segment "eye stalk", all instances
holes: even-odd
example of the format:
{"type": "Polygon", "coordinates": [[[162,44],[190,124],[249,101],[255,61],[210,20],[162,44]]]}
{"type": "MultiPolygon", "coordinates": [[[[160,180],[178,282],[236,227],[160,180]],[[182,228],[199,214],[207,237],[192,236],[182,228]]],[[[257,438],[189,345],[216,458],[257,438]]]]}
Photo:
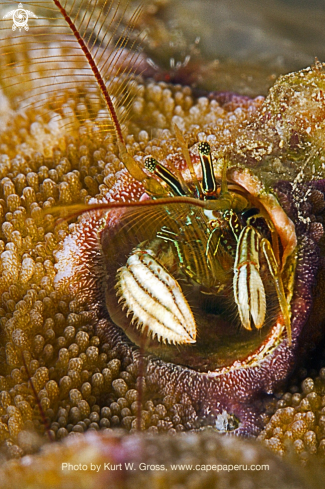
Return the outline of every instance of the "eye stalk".
{"type": "Polygon", "coordinates": [[[211,149],[209,143],[205,142],[200,142],[198,148],[203,175],[202,186],[203,195],[207,198],[216,198],[215,195],[217,186],[214,174],[212,161],[211,154],[211,149]]]}
{"type": "MultiPolygon", "coordinates": [[[[216,193],[217,189],[217,185],[214,173],[211,155],[211,148],[208,142],[200,142],[198,148],[203,176],[201,186],[203,199],[212,200],[217,199],[216,193]]],[[[187,194],[180,180],[176,178],[174,174],[154,158],[150,156],[145,158],[145,168],[166,183],[175,196],[186,196],[187,194]]]]}
{"type": "Polygon", "coordinates": [[[173,174],[164,166],[158,162],[155,158],[151,157],[145,157],[145,167],[149,172],[153,173],[157,176],[168,185],[172,192],[176,196],[186,196],[186,192],[183,189],[181,184],[173,174]]]}

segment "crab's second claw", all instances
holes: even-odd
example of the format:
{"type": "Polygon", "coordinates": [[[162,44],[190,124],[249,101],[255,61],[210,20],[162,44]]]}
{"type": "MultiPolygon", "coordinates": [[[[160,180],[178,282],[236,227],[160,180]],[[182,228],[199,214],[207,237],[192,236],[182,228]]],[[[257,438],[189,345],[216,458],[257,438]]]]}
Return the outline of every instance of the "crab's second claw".
{"type": "Polygon", "coordinates": [[[253,321],[256,328],[259,329],[263,326],[266,312],[266,303],[264,287],[259,273],[254,264],[246,263],[237,270],[236,269],[234,277],[235,289],[235,298],[238,308],[240,318],[242,324],[247,330],[251,330],[250,316],[252,316],[253,321]]]}
{"type": "Polygon", "coordinates": [[[264,323],[266,311],[266,300],[264,287],[259,272],[259,238],[258,234],[254,228],[250,226],[246,226],[242,231],[238,241],[234,270],[234,274],[233,285],[235,301],[237,305],[241,322],[245,329],[251,330],[251,316],[257,329],[260,329],[264,323]]]}
{"type": "Polygon", "coordinates": [[[127,264],[118,270],[117,277],[117,293],[128,312],[133,314],[132,322],[136,322],[137,328],[153,338],[157,337],[158,342],[178,344],[188,344],[196,342],[196,324],[191,310],[178,283],[158,261],[147,251],[135,250],[127,260],[127,264]]]}

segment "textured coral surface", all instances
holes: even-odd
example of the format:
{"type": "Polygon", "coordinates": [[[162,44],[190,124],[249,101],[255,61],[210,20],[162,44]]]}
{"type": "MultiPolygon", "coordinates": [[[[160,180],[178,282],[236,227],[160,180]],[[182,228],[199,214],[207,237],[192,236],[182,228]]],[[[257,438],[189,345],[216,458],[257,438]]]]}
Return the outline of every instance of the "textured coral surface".
{"type": "Polygon", "coordinates": [[[301,459],[307,461],[310,454],[317,454],[324,455],[325,444],[324,439],[324,411],[325,399],[324,369],[321,369],[320,373],[314,380],[309,377],[305,378],[301,386],[303,392],[287,392],[278,403],[276,412],[267,424],[263,432],[259,435],[259,439],[264,441],[266,445],[276,452],[283,454],[286,451],[294,449],[301,459]]]}
{"type": "MultiPolygon", "coordinates": [[[[47,123],[37,118],[37,113],[30,111],[29,115],[13,117],[1,137],[2,151],[1,178],[3,220],[1,245],[2,335],[2,415],[1,435],[11,453],[22,454],[18,439],[19,433],[33,423],[38,431],[45,431],[35,398],[28,384],[29,374],[55,437],[60,439],[72,431],[83,431],[88,427],[96,429],[119,425],[129,428],[135,420],[136,408],[136,394],[134,390],[137,374],[133,356],[125,356],[123,347],[112,349],[109,343],[102,343],[94,331],[97,318],[96,311],[90,310],[86,296],[79,300],[64,294],[65,280],[58,290],[53,285],[55,274],[53,252],[73,227],[65,223],[54,227],[55,218],[50,214],[43,216],[42,209],[49,209],[57,204],[65,205],[77,202],[87,202],[93,196],[111,193],[122,199],[130,199],[130,191],[125,191],[125,172],[112,143],[96,135],[96,124],[88,123],[80,127],[79,136],[66,138],[60,133],[51,130],[51,122],[47,123]]],[[[224,109],[217,102],[202,98],[195,102],[188,87],[168,86],[162,82],[157,85],[150,83],[143,86],[133,104],[135,111],[146,105],[145,115],[153,126],[168,125],[173,118],[182,119],[184,127],[192,127],[191,138],[196,138],[203,125],[207,124],[221,135],[219,144],[226,144],[234,128],[261,103],[261,97],[240,107],[231,103],[224,109]],[[219,122],[217,126],[210,124],[210,118],[219,122]]],[[[137,129],[138,137],[128,136],[127,142],[131,150],[155,153],[158,158],[170,144],[170,133],[168,129],[157,129],[157,138],[149,140],[148,132],[137,129]]],[[[147,427],[155,425],[164,430],[178,424],[166,419],[166,406],[157,405],[142,413],[147,427]],[[156,423],[150,422],[152,415],[156,423]]],[[[73,114],[82,108],[81,103],[67,96],[66,104],[73,114]]],[[[79,277],[73,269],[71,281],[79,277]]],[[[89,260],[94,258],[90,248],[89,260]]],[[[134,194],[131,198],[139,198],[139,194],[134,194]]],[[[210,140],[216,137],[211,133],[210,140]]]]}
{"type": "MultiPolygon", "coordinates": [[[[68,233],[75,228],[64,223],[54,227],[54,219],[50,213],[43,218],[42,209],[49,209],[57,203],[66,204],[82,201],[87,202],[90,197],[118,191],[124,178],[120,161],[111,142],[106,142],[96,135],[96,126],[90,123],[80,126],[79,136],[65,138],[51,130],[51,125],[41,120],[33,110],[27,116],[13,117],[1,137],[2,163],[1,195],[2,221],[1,285],[2,289],[1,435],[6,456],[15,457],[34,452],[45,441],[39,434],[46,432],[46,424],[41,416],[37,398],[48,421],[50,437],[58,439],[75,436],[87,430],[105,430],[119,426],[128,429],[136,428],[137,398],[136,386],[137,372],[137,359],[129,348],[120,344],[113,346],[102,341],[93,331],[97,321],[96,310],[88,310],[87,301],[76,298],[53,286],[55,274],[53,252],[68,233]],[[30,388],[29,376],[38,396],[30,388]]],[[[162,118],[168,122],[182,111],[182,119],[185,127],[190,127],[191,138],[200,138],[204,128],[204,136],[226,145],[239,125],[240,133],[235,143],[235,153],[242,138],[245,119],[260,107],[263,100],[233,100],[224,105],[204,97],[195,102],[188,87],[143,84],[141,99],[134,102],[135,106],[149,104],[158,127],[162,118]],[[175,98],[179,104],[175,116],[175,98]]],[[[272,419],[261,437],[267,440],[267,445],[281,453],[286,445],[283,440],[292,440],[296,450],[305,454],[323,450],[322,435],[322,373],[320,380],[315,381],[315,394],[308,378],[303,383],[303,394],[295,393],[272,419]],[[286,417],[284,429],[281,416],[286,417]]],[[[147,400],[141,415],[141,428],[155,432],[169,430],[173,432],[185,429],[182,423],[184,400],[179,404],[168,395],[161,401],[147,400]]],[[[167,129],[157,129],[157,138],[148,142],[148,135],[141,126],[136,132],[137,137],[128,137],[128,143],[135,151],[156,152],[158,157],[166,145],[167,129]]],[[[284,165],[289,165],[281,147],[280,141],[276,146],[284,165]]],[[[66,103],[72,108],[80,107],[72,97],[66,103]]]]}

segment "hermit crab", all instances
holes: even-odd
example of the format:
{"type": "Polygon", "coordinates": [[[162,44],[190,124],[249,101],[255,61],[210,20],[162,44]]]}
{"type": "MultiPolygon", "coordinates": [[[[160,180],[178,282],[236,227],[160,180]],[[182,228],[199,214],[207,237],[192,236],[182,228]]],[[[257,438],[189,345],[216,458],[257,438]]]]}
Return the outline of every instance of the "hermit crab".
{"type": "MultiPolygon", "coordinates": [[[[197,144],[202,170],[202,182],[198,182],[193,165],[190,166],[198,198],[204,201],[203,212],[196,209],[197,203],[184,210],[184,217],[173,215],[173,210],[168,210],[168,201],[165,201],[166,220],[161,217],[162,226],[153,241],[142,244],[132,251],[125,266],[118,271],[118,295],[128,311],[133,313],[132,320],[141,326],[141,330],[163,342],[178,344],[195,343],[197,332],[192,312],[178,284],[168,270],[175,270],[174,275],[182,274],[186,276],[192,285],[199,287],[198,293],[220,295],[225,288],[230,276],[233,272],[233,293],[242,326],[251,331],[251,317],[257,329],[261,328],[265,322],[266,302],[264,287],[259,273],[260,267],[260,249],[264,254],[268,268],[274,282],[285,326],[290,337],[290,316],[281,276],[279,258],[276,258],[270,242],[259,233],[251,223],[252,219],[264,218],[259,209],[254,207],[243,195],[244,189],[238,186],[229,193],[227,181],[225,163],[223,165],[219,196],[212,162],[210,145],[206,142],[197,144]]],[[[147,169],[161,178],[179,198],[170,202],[181,205],[186,194],[192,190],[184,182],[184,188],[171,172],[151,157],[146,157],[145,164],[147,169]]],[[[290,255],[295,248],[296,242],[292,223],[283,217],[285,224],[284,231],[285,253],[290,255]]],[[[272,226],[274,247],[278,250],[276,231],[272,226]]],[[[267,216],[265,222],[271,222],[267,216]]]]}
{"type": "MultiPolygon", "coordinates": [[[[128,155],[124,155],[130,172],[141,174],[147,189],[156,187],[159,193],[155,200],[149,200],[145,195],[143,200],[126,208],[121,204],[95,204],[89,208],[122,208],[117,224],[101,230],[101,245],[108,275],[115,277],[115,293],[110,290],[106,294],[106,306],[109,314],[136,344],[173,360],[176,353],[179,362],[201,369],[195,358],[195,343],[200,352],[209,351],[210,360],[204,359],[206,371],[226,360],[222,356],[224,345],[238,345],[238,334],[242,343],[251,342],[252,323],[258,331],[264,326],[266,313],[266,293],[260,273],[269,280],[278,304],[277,338],[281,336],[284,328],[291,342],[289,302],[292,294],[291,286],[296,260],[291,257],[297,245],[294,225],[282,210],[275,197],[265,191],[259,181],[246,171],[237,168],[227,173],[226,159],[219,159],[220,181],[218,186],[212,160],[210,146],[207,142],[197,144],[201,169],[194,168],[180,130],[176,126],[176,133],[188,161],[190,179],[188,183],[179,171],[179,179],[167,168],[151,157],[145,157],[145,167],[168,185],[166,190],[144,172],[128,155]],[[232,301],[237,307],[237,311],[232,311],[233,319],[226,320],[232,301]],[[116,270],[116,264],[124,259],[125,264],[116,270]],[[131,244],[138,241],[138,245],[129,252],[131,244]],[[202,180],[198,181],[197,172],[201,171],[202,180]],[[206,337],[213,346],[207,347],[206,337]],[[205,315],[213,322],[210,326],[205,315]],[[169,199],[167,191],[174,195],[169,199]]],[[[61,281],[59,263],[57,280],[61,281]]],[[[58,253],[59,261],[64,254],[58,253]]]]}

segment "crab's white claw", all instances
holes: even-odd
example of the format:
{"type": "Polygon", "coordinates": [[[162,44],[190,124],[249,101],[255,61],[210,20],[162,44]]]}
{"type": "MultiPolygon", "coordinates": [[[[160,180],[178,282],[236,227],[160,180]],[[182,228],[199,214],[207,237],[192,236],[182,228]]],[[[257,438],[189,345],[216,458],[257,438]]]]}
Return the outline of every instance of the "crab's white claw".
{"type": "Polygon", "coordinates": [[[257,231],[252,226],[246,226],[242,231],[238,240],[234,270],[234,274],[233,285],[235,301],[238,307],[239,314],[242,324],[247,330],[251,330],[251,321],[251,316],[256,328],[260,329],[264,323],[266,311],[266,300],[264,287],[259,272],[259,254],[260,238],[257,231]]]}
{"type": "Polygon", "coordinates": [[[252,330],[250,318],[251,315],[256,328],[260,329],[264,323],[266,311],[266,306],[265,291],[259,272],[253,264],[247,263],[242,266],[239,270],[235,271],[234,280],[234,287],[235,299],[238,306],[239,315],[243,326],[248,330],[252,330]]]}
{"type": "Polygon", "coordinates": [[[133,313],[133,320],[141,330],[153,338],[157,337],[158,341],[165,343],[184,344],[196,343],[196,324],[191,310],[178,283],[158,261],[147,251],[135,250],[128,259],[126,265],[119,269],[117,276],[117,293],[129,313],[133,313]]]}

